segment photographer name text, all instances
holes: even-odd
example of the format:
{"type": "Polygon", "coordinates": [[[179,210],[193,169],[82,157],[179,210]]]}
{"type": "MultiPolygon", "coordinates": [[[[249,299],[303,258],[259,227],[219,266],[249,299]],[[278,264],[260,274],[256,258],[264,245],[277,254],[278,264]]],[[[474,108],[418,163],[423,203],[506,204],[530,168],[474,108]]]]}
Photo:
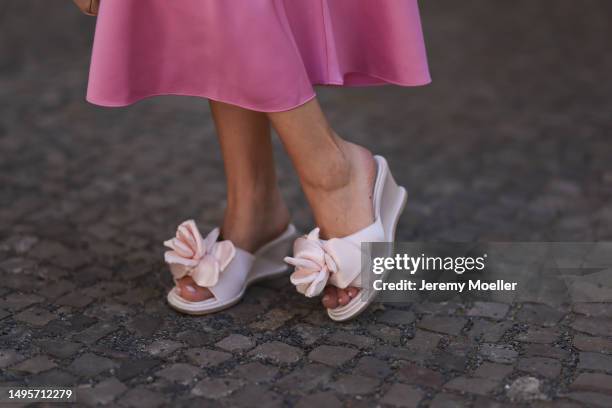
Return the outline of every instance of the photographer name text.
{"type": "Polygon", "coordinates": [[[373,289],[379,291],[452,291],[461,293],[466,290],[471,291],[512,291],[516,290],[517,282],[508,282],[500,279],[493,282],[484,281],[480,280],[470,280],[463,282],[430,282],[423,280],[419,281],[405,280],[401,280],[398,282],[385,282],[382,280],[375,280],[373,283],[373,289]]]}

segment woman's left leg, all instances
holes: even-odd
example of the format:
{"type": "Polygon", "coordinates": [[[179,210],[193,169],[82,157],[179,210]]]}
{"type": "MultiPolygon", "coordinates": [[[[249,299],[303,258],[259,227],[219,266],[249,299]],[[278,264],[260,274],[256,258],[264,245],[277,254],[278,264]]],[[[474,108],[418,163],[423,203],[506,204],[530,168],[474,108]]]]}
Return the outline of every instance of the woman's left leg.
{"type": "MultiPolygon", "coordinates": [[[[227,203],[221,228],[223,239],[231,240],[235,246],[252,253],[264,244],[275,238],[283,232],[289,223],[290,216],[277,184],[270,130],[270,124],[266,114],[211,100],[210,105],[222,153],[227,184],[227,203]]],[[[208,289],[197,286],[189,276],[179,280],[180,296],[190,301],[201,301],[213,296],[208,289]]]]}

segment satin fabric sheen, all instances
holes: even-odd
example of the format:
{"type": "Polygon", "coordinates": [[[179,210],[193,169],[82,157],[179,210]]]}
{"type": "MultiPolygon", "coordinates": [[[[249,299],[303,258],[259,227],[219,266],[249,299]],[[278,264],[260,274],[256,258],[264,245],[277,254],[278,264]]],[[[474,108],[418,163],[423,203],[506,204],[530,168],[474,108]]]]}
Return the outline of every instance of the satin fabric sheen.
{"type": "Polygon", "coordinates": [[[102,0],[97,21],[90,70],[87,99],[91,103],[106,106],[125,106],[147,97],[164,94],[199,96],[259,111],[284,111],[298,106],[315,97],[314,84],[349,86],[392,84],[414,86],[428,84],[430,80],[417,0],[102,0]]]}

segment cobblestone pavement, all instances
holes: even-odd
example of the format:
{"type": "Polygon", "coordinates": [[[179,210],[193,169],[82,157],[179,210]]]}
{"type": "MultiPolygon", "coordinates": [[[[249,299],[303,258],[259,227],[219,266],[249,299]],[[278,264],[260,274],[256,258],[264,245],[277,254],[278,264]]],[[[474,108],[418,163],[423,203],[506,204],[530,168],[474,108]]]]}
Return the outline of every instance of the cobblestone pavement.
{"type": "MultiPolygon", "coordinates": [[[[374,305],[361,318],[346,324],[330,323],[316,301],[303,299],[283,279],[253,287],[240,305],[211,317],[184,317],[167,308],[163,298],[171,282],[161,257],[162,244],[180,221],[194,216],[205,230],[215,225],[224,208],[221,161],[205,100],[171,97],[149,100],[123,110],[102,109],[83,102],[93,21],[77,14],[70,2],[5,0],[0,7],[0,374],[3,384],[77,385],[80,405],[100,403],[130,407],[183,406],[302,406],[499,407],[529,405],[544,407],[612,406],[612,303],[566,304],[556,307],[538,303],[476,304],[462,302],[374,305]]],[[[387,156],[397,177],[409,190],[411,199],[397,231],[399,240],[568,241],[612,240],[612,104],[611,1],[592,0],[587,8],[568,0],[463,1],[439,0],[421,4],[435,84],[422,88],[321,89],[320,98],[338,132],[387,156]]],[[[310,229],[311,218],[288,161],[279,148],[282,187],[299,227],[310,229]]]]}

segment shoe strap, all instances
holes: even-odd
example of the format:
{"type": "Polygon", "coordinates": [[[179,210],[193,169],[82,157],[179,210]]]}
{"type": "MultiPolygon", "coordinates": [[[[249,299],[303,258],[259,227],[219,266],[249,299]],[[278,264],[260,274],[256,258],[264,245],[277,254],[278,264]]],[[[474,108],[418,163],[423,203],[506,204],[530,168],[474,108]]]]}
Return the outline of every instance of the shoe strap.
{"type": "Polygon", "coordinates": [[[244,287],[245,282],[255,260],[255,256],[252,254],[239,248],[236,248],[235,256],[225,269],[220,274],[217,284],[208,288],[217,300],[222,302],[232,299],[241,292],[244,287]]]}

